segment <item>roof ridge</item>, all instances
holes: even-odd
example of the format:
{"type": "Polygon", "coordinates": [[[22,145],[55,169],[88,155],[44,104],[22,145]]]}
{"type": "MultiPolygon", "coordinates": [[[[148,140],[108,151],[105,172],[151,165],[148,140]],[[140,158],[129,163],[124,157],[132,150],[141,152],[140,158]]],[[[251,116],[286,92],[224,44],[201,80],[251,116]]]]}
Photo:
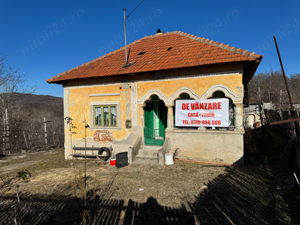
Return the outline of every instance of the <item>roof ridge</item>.
{"type": "Polygon", "coordinates": [[[237,48],[229,46],[228,44],[226,45],[223,43],[214,42],[213,40],[205,39],[201,37],[199,37],[186,33],[179,31],[175,31],[171,33],[173,33],[187,37],[191,38],[189,39],[197,40],[204,43],[217,47],[228,50],[235,53],[241,54],[248,57],[256,59],[257,57],[253,55],[256,53],[252,52],[248,52],[247,50],[241,50],[241,48],[237,48]]]}

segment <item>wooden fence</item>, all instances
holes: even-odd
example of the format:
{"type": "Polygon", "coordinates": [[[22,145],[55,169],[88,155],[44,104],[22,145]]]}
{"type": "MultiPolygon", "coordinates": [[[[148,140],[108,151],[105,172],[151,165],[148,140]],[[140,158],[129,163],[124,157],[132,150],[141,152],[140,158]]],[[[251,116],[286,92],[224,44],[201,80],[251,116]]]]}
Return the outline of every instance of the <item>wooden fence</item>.
{"type": "Polygon", "coordinates": [[[32,123],[24,124],[20,127],[14,126],[16,124],[10,123],[6,123],[6,120],[2,123],[0,125],[2,128],[0,131],[0,148],[0,155],[7,155],[26,151],[31,150],[36,150],[44,148],[63,146],[64,137],[62,131],[56,130],[51,126],[51,122],[44,118],[44,121],[36,122],[32,123]]]}
{"type": "MultiPolygon", "coordinates": [[[[273,125],[272,127],[276,128],[278,130],[284,135],[289,138],[289,141],[288,141],[284,150],[281,155],[281,160],[282,158],[283,163],[287,164],[291,158],[295,158],[295,165],[300,168],[300,142],[299,138],[300,130],[300,121],[295,121],[297,122],[291,122],[273,125]]],[[[291,112],[292,111],[288,111],[264,110],[264,118],[262,118],[262,123],[263,125],[267,125],[273,122],[292,119],[297,118],[299,118],[300,114],[300,110],[296,109],[298,110],[294,110],[294,117],[292,117],[291,112]]]]}

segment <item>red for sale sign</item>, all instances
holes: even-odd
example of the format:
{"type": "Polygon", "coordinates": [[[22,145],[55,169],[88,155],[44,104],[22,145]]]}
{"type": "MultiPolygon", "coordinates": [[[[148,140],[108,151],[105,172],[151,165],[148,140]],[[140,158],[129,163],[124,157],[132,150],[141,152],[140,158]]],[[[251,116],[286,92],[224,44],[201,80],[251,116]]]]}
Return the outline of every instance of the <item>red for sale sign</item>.
{"type": "Polygon", "coordinates": [[[213,127],[229,127],[229,100],[225,98],[220,99],[216,99],[196,100],[176,100],[175,113],[175,126],[195,126],[200,127],[198,126],[213,127]]]}

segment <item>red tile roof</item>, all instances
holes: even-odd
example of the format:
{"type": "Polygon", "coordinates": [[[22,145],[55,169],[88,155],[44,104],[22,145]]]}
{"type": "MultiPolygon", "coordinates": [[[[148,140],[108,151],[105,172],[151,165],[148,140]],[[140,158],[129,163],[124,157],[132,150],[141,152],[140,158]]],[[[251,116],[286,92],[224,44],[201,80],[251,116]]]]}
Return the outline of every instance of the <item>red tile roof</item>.
{"type": "Polygon", "coordinates": [[[147,36],[128,45],[127,44],[128,59],[128,63],[133,65],[125,67],[125,46],[119,49],[96,59],[46,80],[49,83],[60,83],[65,80],[106,76],[137,73],[143,72],[164,70],[178,68],[182,68],[213,64],[247,61],[249,62],[254,61],[257,66],[263,56],[237,48],[228,46],[221,43],[184,33],[179,31],[147,36]]]}

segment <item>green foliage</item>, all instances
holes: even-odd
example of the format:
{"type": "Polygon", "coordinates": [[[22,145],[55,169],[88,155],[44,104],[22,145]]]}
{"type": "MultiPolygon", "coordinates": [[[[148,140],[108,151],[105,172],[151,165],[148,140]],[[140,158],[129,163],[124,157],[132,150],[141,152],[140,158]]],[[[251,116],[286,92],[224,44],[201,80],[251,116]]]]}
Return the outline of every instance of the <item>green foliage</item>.
{"type": "Polygon", "coordinates": [[[23,178],[21,179],[25,180],[29,177],[31,177],[31,173],[26,169],[27,170],[24,170],[20,172],[18,172],[18,174],[19,178],[23,178]]]}

